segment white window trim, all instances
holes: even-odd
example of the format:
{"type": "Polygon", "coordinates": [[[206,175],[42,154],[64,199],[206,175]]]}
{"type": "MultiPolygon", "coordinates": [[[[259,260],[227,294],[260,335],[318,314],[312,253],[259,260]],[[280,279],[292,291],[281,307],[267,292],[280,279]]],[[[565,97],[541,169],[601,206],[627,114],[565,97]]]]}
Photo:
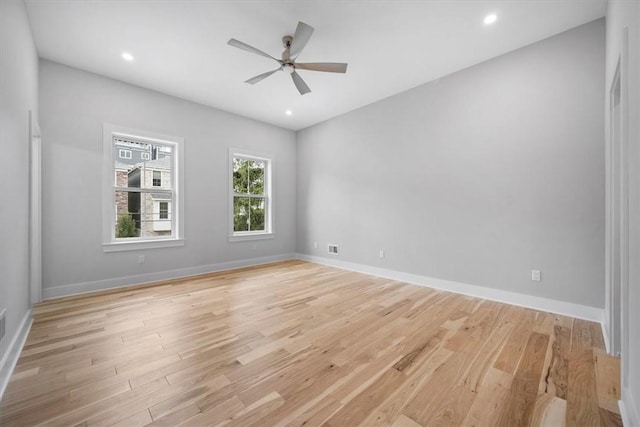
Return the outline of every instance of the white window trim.
{"type": "Polygon", "coordinates": [[[104,122],[103,129],[103,241],[102,246],[104,252],[109,252],[180,246],[184,246],[184,138],[158,134],[146,131],[128,128],[104,122]],[[174,235],[166,237],[162,236],[153,238],[132,238],[125,240],[115,240],[115,219],[113,213],[114,176],[113,163],[113,136],[171,145],[173,145],[174,149],[172,180],[174,190],[174,198],[172,202],[172,216],[174,235]]]}
{"type": "Polygon", "coordinates": [[[144,160],[149,161],[150,159],[150,153],[146,152],[142,152],[144,153],[141,153],[141,160],[144,160]]]}
{"type": "Polygon", "coordinates": [[[228,242],[237,242],[255,240],[273,239],[276,235],[274,222],[275,214],[274,203],[275,193],[273,183],[273,171],[275,168],[275,156],[269,154],[261,153],[252,150],[230,147],[229,151],[228,166],[229,170],[228,177],[228,190],[229,194],[228,201],[228,228],[229,232],[228,237],[228,242]],[[266,205],[265,231],[245,232],[234,232],[233,209],[233,201],[234,197],[233,184],[233,157],[240,157],[245,159],[265,161],[266,163],[265,173],[266,205]]]}

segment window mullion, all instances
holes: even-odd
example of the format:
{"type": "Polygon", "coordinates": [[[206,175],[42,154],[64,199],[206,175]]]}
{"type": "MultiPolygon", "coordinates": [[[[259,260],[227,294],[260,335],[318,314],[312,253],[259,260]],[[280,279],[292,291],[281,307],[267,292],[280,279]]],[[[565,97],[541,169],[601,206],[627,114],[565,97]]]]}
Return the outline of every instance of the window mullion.
{"type": "Polygon", "coordinates": [[[265,196],[263,195],[254,194],[236,193],[234,191],[233,196],[236,197],[255,198],[265,198],[265,196]]]}
{"type": "Polygon", "coordinates": [[[145,193],[155,193],[168,194],[172,194],[176,191],[170,189],[152,188],[129,187],[123,187],[113,186],[114,191],[134,192],[145,193]]]}

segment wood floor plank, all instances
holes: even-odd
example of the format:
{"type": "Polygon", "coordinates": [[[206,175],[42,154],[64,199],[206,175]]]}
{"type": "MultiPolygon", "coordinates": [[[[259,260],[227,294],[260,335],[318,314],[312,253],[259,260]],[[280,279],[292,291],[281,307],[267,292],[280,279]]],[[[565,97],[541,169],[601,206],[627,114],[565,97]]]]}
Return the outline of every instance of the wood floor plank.
{"type": "Polygon", "coordinates": [[[558,397],[566,400],[566,396],[568,385],[569,362],[570,354],[571,330],[568,328],[555,323],[553,333],[550,338],[552,350],[552,356],[544,380],[544,385],[543,392],[553,394],[558,397]]]}
{"type": "Polygon", "coordinates": [[[372,384],[364,390],[335,414],[327,420],[326,425],[333,426],[358,425],[367,418],[372,408],[376,408],[383,402],[390,390],[395,389],[408,379],[406,376],[400,372],[394,369],[388,369],[372,384]]]}
{"type": "Polygon", "coordinates": [[[514,374],[528,342],[529,336],[533,329],[536,312],[532,310],[525,309],[523,310],[511,310],[507,317],[508,321],[516,323],[510,335],[495,363],[493,366],[510,374],[514,374]]]}
{"type": "Polygon", "coordinates": [[[461,352],[455,352],[433,371],[433,373],[404,408],[401,412],[420,424],[426,425],[433,420],[446,416],[455,424],[460,424],[464,419],[472,403],[475,394],[466,388],[457,385],[463,376],[469,364],[473,359],[473,355],[461,352]],[[452,408],[452,403],[461,406],[452,408]]]}
{"type": "Polygon", "coordinates": [[[567,404],[566,400],[561,399],[549,393],[538,394],[533,412],[531,423],[532,426],[557,427],[563,427],[566,423],[566,410],[567,404]]]}
{"type": "Polygon", "coordinates": [[[621,425],[617,403],[619,396],[619,359],[606,354],[599,324],[295,260],[49,301],[34,307],[34,323],[0,406],[0,425],[99,426],[249,425],[411,427],[446,424],[483,426],[496,425],[621,425]]]}
{"type": "Polygon", "coordinates": [[[537,333],[531,333],[528,340],[523,356],[518,366],[515,374],[504,406],[498,422],[499,425],[530,425],[535,406],[541,374],[549,340],[548,336],[537,333]]]}
{"type": "Polygon", "coordinates": [[[599,425],[600,411],[598,400],[596,381],[596,376],[592,349],[585,349],[584,343],[580,343],[575,347],[576,351],[572,352],[572,357],[569,362],[569,368],[567,398],[567,426],[586,427],[599,425]]]}
{"type": "Polygon", "coordinates": [[[603,350],[599,348],[594,348],[593,351],[596,375],[596,380],[599,406],[616,414],[620,414],[618,402],[621,398],[620,381],[620,358],[608,354],[603,350]]]}
{"type": "Polygon", "coordinates": [[[328,396],[317,401],[309,408],[308,408],[299,415],[296,416],[290,421],[282,423],[288,427],[297,427],[320,426],[343,406],[340,402],[331,396],[328,396]]]}
{"type": "Polygon", "coordinates": [[[407,417],[407,416],[401,414],[393,423],[391,426],[394,427],[422,427],[421,425],[407,417]]]}
{"type": "Polygon", "coordinates": [[[600,419],[600,424],[604,427],[622,427],[623,425],[622,420],[620,414],[602,408],[599,409],[600,419]]]}
{"type": "Polygon", "coordinates": [[[487,426],[498,425],[498,421],[506,401],[506,397],[510,389],[513,376],[501,370],[491,367],[478,388],[478,395],[473,403],[462,424],[466,426],[487,426]]]}

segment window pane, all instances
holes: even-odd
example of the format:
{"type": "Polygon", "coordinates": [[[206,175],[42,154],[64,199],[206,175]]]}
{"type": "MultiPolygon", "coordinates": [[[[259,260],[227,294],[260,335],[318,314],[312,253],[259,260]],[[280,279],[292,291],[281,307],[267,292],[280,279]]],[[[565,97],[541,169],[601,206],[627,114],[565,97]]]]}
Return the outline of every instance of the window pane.
{"type": "Polygon", "coordinates": [[[117,138],[114,138],[112,156],[115,175],[115,185],[122,187],[130,186],[131,187],[140,187],[139,175],[136,179],[135,172],[133,176],[129,176],[132,171],[140,164],[142,160],[141,153],[148,151],[149,144],[134,141],[130,141],[117,138]]]}
{"type": "Polygon", "coordinates": [[[249,186],[249,194],[264,194],[264,186],[265,164],[263,161],[249,161],[248,164],[249,186]]]}
{"type": "Polygon", "coordinates": [[[244,159],[237,158],[233,158],[233,189],[234,193],[239,193],[244,194],[248,193],[248,165],[249,161],[244,159]]]}
{"type": "Polygon", "coordinates": [[[250,231],[265,231],[265,200],[262,198],[251,198],[250,201],[251,212],[250,215],[250,231]]]}
{"type": "Polygon", "coordinates": [[[172,210],[171,195],[164,193],[145,193],[122,191],[115,191],[116,219],[115,238],[129,238],[136,237],[151,238],[172,235],[172,210]]]}
{"type": "Polygon", "coordinates": [[[153,144],[142,142],[113,138],[113,149],[114,185],[118,187],[145,188],[156,188],[171,189],[172,175],[172,166],[173,146],[153,144]]]}
{"type": "Polygon", "coordinates": [[[132,193],[124,191],[115,191],[115,216],[115,238],[124,238],[139,237],[139,232],[140,212],[139,193],[132,193]]]}
{"type": "Polygon", "coordinates": [[[249,213],[250,199],[245,197],[234,197],[234,231],[237,232],[245,231],[249,231],[249,225],[250,217],[249,213]]]}

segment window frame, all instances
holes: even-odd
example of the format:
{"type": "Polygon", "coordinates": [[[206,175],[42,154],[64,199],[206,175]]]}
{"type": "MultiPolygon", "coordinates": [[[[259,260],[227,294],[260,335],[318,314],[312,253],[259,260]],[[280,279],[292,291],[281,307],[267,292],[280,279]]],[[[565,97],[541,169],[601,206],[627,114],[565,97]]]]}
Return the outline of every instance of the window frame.
{"type": "Polygon", "coordinates": [[[119,156],[117,157],[124,159],[131,160],[132,158],[132,152],[131,150],[125,149],[120,148],[118,152],[119,156]]]}
{"type": "MultiPolygon", "coordinates": [[[[184,246],[184,138],[169,136],[141,130],[128,128],[104,122],[103,127],[103,216],[102,220],[103,232],[103,239],[102,246],[104,252],[110,252],[179,246],[184,246]],[[169,236],[126,238],[119,239],[115,237],[115,230],[116,220],[113,209],[116,189],[121,187],[117,187],[114,182],[115,175],[113,141],[114,137],[137,141],[144,143],[165,145],[173,147],[172,170],[171,176],[172,186],[171,206],[173,206],[171,216],[173,233],[169,236]]],[[[153,186],[149,190],[140,193],[154,193],[153,186]]]]}
{"type": "Polygon", "coordinates": [[[230,147],[229,149],[228,166],[229,170],[228,175],[228,241],[233,242],[255,240],[271,239],[275,238],[274,218],[275,218],[274,205],[274,201],[273,171],[275,167],[275,157],[269,154],[261,153],[251,150],[230,147]],[[234,197],[246,197],[246,194],[234,193],[233,178],[233,158],[238,158],[249,160],[261,161],[265,163],[264,182],[264,196],[259,196],[259,198],[265,197],[265,230],[255,231],[244,231],[238,232],[234,231],[234,197]]]}

